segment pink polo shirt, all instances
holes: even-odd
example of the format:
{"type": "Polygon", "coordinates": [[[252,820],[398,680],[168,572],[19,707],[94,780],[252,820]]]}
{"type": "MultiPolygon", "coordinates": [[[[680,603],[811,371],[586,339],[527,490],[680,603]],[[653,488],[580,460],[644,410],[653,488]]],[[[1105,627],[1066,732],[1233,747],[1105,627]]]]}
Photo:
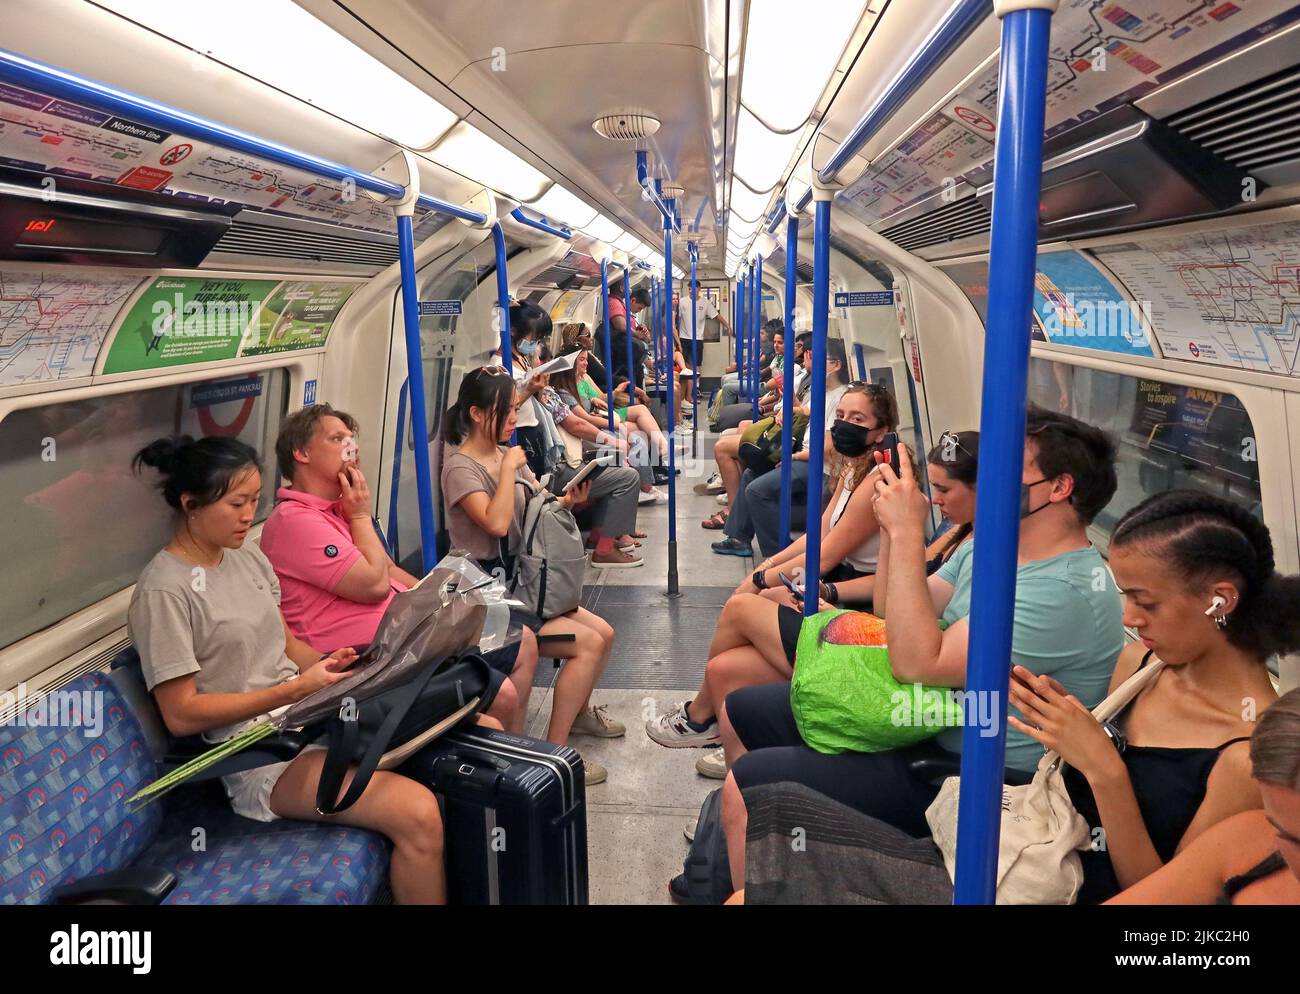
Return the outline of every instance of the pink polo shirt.
{"type": "Polygon", "coordinates": [[[335,594],[338,584],[362,553],[352,540],[349,520],[342,514],[339,503],[283,486],[277,490],[277,503],[263,528],[260,545],[279,579],[281,590],[281,611],[294,634],[321,653],[346,646],[367,644],[372,641],[380,620],[394,593],[406,587],[395,580],[388,596],[377,603],[360,603],[335,594]]]}

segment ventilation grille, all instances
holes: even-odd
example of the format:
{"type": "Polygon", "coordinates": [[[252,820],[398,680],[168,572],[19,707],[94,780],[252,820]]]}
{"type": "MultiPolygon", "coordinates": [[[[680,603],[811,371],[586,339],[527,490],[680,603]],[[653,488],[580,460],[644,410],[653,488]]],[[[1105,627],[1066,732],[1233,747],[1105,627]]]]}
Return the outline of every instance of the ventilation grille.
{"type": "Polygon", "coordinates": [[[962,200],[882,230],[881,234],[905,250],[911,251],[986,233],[990,230],[991,220],[988,210],[976,196],[970,196],[962,200]]]}
{"type": "Polygon", "coordinates": [[[579,252],[571,251],[557,263],[529,281],[531,285],[544,287],[548,289],[555,287],[566,289],[581,289],[600,284],[599,267],[592,258],[579,252]]]}
{"type": "Polygon", "coordinates": [[[131,645],[130,639],[125,639],[105,649],[66,672],[60,673],[57,678],[48,684],[42,685],[27,681],[27,698],[22,698],[7,710],[0,710],[0,725],[12,725],[16,722],[19,710],[24,707],[30,708],[36,701],[90,672],[103,671],[119,652],[131,645]]]}
{"type": "MultiPolygon", "coordinates": [[[[325,262],[342,263],[380,270],[397,261],[398,255],[395,230],[391,238],[375,233],[365,233],[337,226],[314,225],[312,230],[303,230],[269,218],[265,221],[249,220],[245,212],[235,218],[232,225],[213,248],[213,252],[321,263],[325,262]]],[[[450,216],[432,212],[415,224],[414,233],[417,242],[428,237],[452,220],[450,216]]]]}
{"type": "Polygon", "coordinates": [[[592,127],[600,136],[608,140],[626,142],[637,141],[654,135],[660,129],[660,121],[647,114],[630,112],[604,115],[594,121],[592,127]]]}
{"type": "Polygon", "coordinates": [[[1170,117],[1165,122],[1188,138],[1217,153],[1240,168],[1248,170],[1273,167],[1292,162],[1300,163],[1300,67],[1293,67],[1259,81],[1248,84],[1170,117]]]}

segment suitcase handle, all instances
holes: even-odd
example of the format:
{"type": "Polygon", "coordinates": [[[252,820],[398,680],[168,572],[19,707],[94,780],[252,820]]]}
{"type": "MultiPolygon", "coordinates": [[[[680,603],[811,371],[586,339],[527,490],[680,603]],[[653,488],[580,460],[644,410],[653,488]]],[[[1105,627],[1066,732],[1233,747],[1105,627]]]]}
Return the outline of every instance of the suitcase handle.
{"type": "Polygon", "coordinates": [[[580,803],[575,803],[555,817],[549,822],[549,826],[552,831],[557,831],[562,829],[575,819],[579,813],[584,808],[584,804],[580,803]]]}

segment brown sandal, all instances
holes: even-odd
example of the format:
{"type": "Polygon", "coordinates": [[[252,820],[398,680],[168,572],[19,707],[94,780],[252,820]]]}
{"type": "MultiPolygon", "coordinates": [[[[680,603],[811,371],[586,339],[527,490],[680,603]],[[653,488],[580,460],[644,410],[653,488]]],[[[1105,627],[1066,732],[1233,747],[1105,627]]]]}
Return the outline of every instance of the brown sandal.
{"type": "Polygon", "coordinates": [[[708,519],[701,523],[702,527],[709,530],[720,530],[724,528],[727,520],[727,511],[719,511],[714,514],[708,519]]]}

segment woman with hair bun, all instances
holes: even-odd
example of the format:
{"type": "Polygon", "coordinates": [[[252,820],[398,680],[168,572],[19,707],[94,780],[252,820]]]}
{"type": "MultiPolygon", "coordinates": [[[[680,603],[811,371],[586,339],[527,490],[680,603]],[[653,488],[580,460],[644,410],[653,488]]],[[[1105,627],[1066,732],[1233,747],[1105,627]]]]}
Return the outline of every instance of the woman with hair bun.
{"type": "MultiPolygon", "coordinates": [[[[292,635],[279,611],[280,587],[270,563],[255,544],[246,542],[259,502],[262,480],[257,451],[231,438],[178,436],[156,440],[136,454],[132,467],[158,470],[163,498],[176,513],[171,540],[146,565],[137,582],[128,612],[128,630],[141,659],[143,675],[170,732],[178,736],[200,734],[214,743],[228,739],[268,712],[291,704],[342,678],[357,655],[352,648],[339,649],[324,657],[292,635]]],[[[263,822],[283,818],[336,822],[381,832],[395,844],[390,867],[393,894],[399,903],[432,904],[445,902],[442,823],[437,801],[429,790],[415,781],[391,772],[377,772],[356,804],[335,816],[321,816],[316,809],[316,794],[324,753],[319,747],[310,747],[292,760],[222,777],[235,813],[263,822]]]]}

